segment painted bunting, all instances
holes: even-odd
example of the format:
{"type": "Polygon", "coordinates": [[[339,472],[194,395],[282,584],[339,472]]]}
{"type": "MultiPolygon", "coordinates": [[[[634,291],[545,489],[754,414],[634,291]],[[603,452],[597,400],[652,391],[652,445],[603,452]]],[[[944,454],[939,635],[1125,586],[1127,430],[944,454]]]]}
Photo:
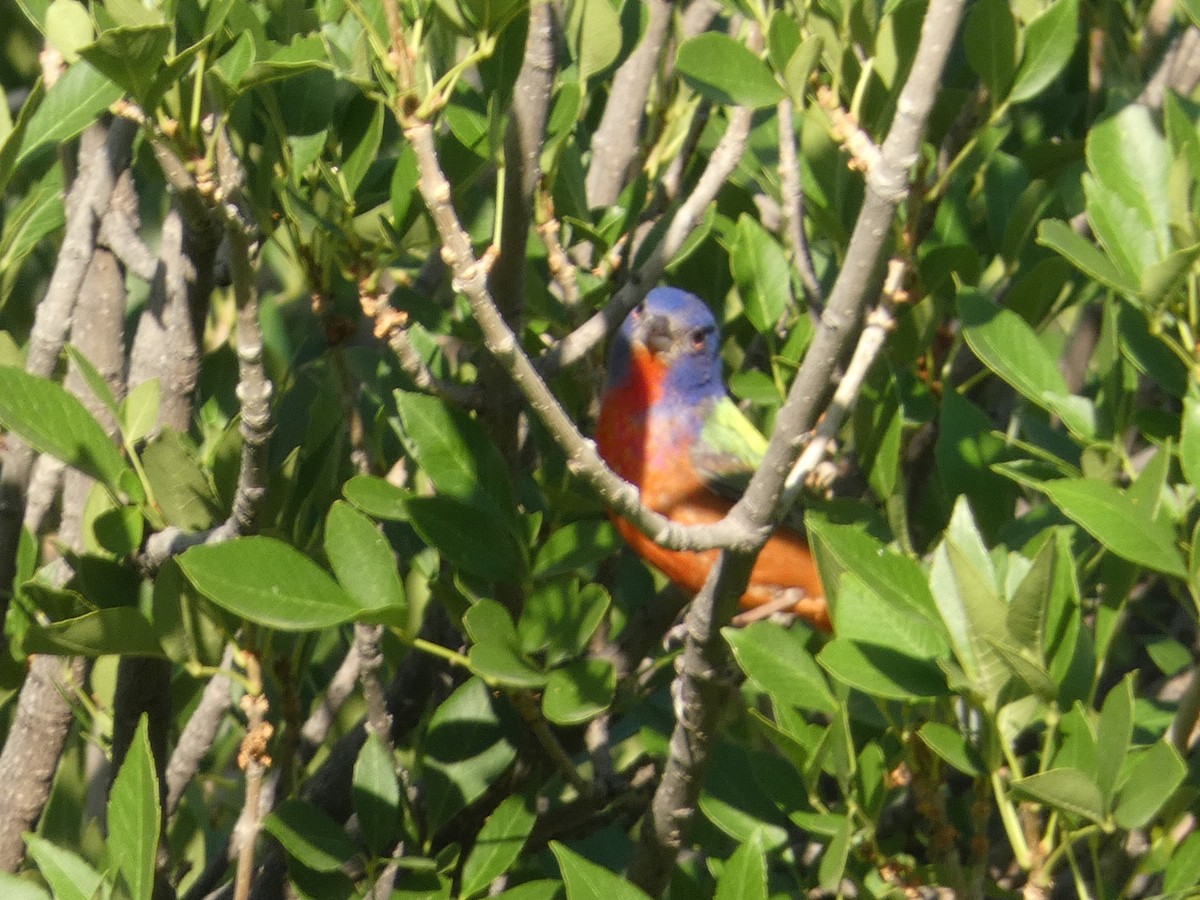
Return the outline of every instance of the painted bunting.
{"type": "MultiPolygon", "coordinates": [[[[662,287],[652,290],[641,305],[630,313],[613,341],[596,434],[600,454],[618,474],[639,488],[643,504],[675,521],[688,525],[712,524],[723,517],[762,459],[767,442],[727,395],[718,350],[720,335],[714,315],[699,297],[676,288],[662,287]]],[[[797,532],[781,526],[767,542],[757,560],[741,602],[742,608],[771,607],[789,609],[823,630],[831,628],[822,586],[808,545],[797,532]]],[[[632,549],[692,595],[700,590],[719,551],[672,551],[660,547],[628,521],[614,515],[615,525],[632,549]]]]}

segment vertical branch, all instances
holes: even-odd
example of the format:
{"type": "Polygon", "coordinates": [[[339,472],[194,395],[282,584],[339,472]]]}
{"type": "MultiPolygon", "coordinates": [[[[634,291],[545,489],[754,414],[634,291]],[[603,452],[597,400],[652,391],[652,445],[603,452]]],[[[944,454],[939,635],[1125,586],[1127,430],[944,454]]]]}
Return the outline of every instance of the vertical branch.
{"type": "MultiPolygon", "coordinates": [[[[925,17],[912,69],[898,99],[896,116],[876,160],[867,172],[867,193],[852,235],[845,262],[820,321],[818,331],[776,420],[776,429],[764,459],[745,495],[727,516],[767,539],[762,526],[770,526],[782,512],[788,475],[799,481],[794,469],[821,404],[828,394],[832,375],[856,337],[856,325],[882,281],[881,264],[896,207],[907,197],[912,167],[944,66],[962,14],[964,0],[932,0],[925,17]]],[[[655,897],[665,889],[678,853],[687,839],[709,757],[710,744],[717,727],[722,695],[715,678],[728,660],[718,630],[730,620],[748,577],[759,547],[723,551],[685,617],[686,643],[674,689],[677,702],[677,722],[672,735],[664,774],[642,827],[641,838],[630,871],[630,879],[655,897]]],[[[864,341],[867,345],[887,329],[881,324],[864,341]]],[[[843,411],[853,398],[843,398],[843,411]]]]}
{"type": "Polygon", "coordinates": [[[375,733],[390,749],[392,717],[388,711],[380,674],[383,660],[380,642],[383,626],[356,623],[354,645],[359,663],[359,676],[367,709],[366,724],[369,731],[375,733]]]}
{"type": "Polygon", "coordinates": [[[779,153],[779,168],[781,183],[782,210],[787,234],[791,245],[793,262],[808,293],[810,310],[818,315],[824,304],[823,292],[814,268],[804,228],[804,198],[796,149],[793,105],[790,98],[784,98],[778,105],[778,125],[780,134],[779,153]]]}
{"type": "Polygon", "coordinates": [[[261,670],[258,659],[247,650],[244,655],[247,678],[252,688],[242,697],[241,706],[247,717],[247,730],[238,754],[238,763],[245,773],[244,813],[238,824],[244,826],[237,862],[234,896],[234,900],[246,900],[250,895],[256,839],[261,823],[260,804],[264,773],[271,764],[271,758],[267,752],[269,742],[273,734],[273,727],[266,721],[267,699],[262,692],[261,670]]]}
{"type": "MultiPolygon", "coordinates": [[[[108,204],[119,172],[128,167],[135,129],[131,123],[117,119],[108,127],[98,123],[86,130],[80,144],[78,173],[66,198],[66,229],[50,284],[36,311],[27,351],[26,371],[46,378],[52,373],[72,322],[76,300],[94,249],[100,220],[108,204]]],[[[7,611],[26,499],[25,493],[35,457],[32,449],[10,434],[0,479],[0,622],[7,611]]]]}
{"type": "MultiPolygon", "coordinates": [[[[501,313],[512,328],[520,334],[526,294],[525,272],[528,236],[533,218],[533,197],[540,178],[540,156],[554,80],[558,29],[553,5],[548,1],[531,4],[524,58],[514,88],[511,120],[505,136],[503,178],[504,198],[499,253],[490,276],[492,294],[499,299],[501,313]]],[[[503,456],[513,470],[517,468],[519,399],[510,382],[490,358],[485,363],[481,379],[489,394],[483,407],[486,423],[503,456]]]]}
{"type": "MultiPolygon", "coordinates": [[[[87,131],[80,145],[79,172],[67,198],[67,232],[48,291],[38,307],[27,356],[27,371],[42,376],[51,375],[74,319],[84,277],[94,277],[76,335],[87,353],[101,359],[102,368],[113,352],[120,358],[120,324],[124,306],[124,279],[112,255],[95,249],[96,234],[119,172],[128,164],[134,129],[118,121],[107,130],[98,124],[87,131]]],[[[0,782],[9,786],[0,803],[0,869],[14,872],[24,856],[23,832],[33,830],[48,798],[52,780],[72,718],[69,699],[85,680],[87,667],[83,661],[35,655],[19,697],[14,721],[0,756],[0,782]]],[[[34,459],[33,450],[10,434],[0,487],[0,613],[6,612],[25,504],[25,490],[34,459]]],[[[76,482],[64,507],[64,540],[81,548],[78,526],[89,486],[76,482]]]]}
{"type": "Polygon", "coordinates": [[[614,76],[601,121],[592,137],[591,146],[592,155],[585,182],[587,201],[590,208],[609,206],[615,202],[627,179],[636,154],[651,84],[656,73],[671,20],[674,4],[669,0],[648,0],[649,16],[646,31],[637,47],[619,68],[614,76]]]}
{"type": "Polygon", "coordinates": [[[34,829],[47,800],[61,750],[72,720],[72,711],[66,699],[83,686],[87,666],[82,659],[37,655],[32,658],[29,672],[21,689],[13,722],[0,757],[0,784],[5,784],[4,799],[0,813],[0,871],[15,872],[24,857],[25,846],[21,835],[34,829]]]}

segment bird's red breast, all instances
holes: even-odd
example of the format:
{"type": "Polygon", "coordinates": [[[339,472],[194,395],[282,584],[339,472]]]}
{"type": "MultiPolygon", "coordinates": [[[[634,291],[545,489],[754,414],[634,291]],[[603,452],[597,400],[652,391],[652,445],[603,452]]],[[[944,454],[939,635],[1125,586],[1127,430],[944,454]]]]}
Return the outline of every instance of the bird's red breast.
{"type": "MultiPolygon", "coordinates": [[[[662,405],[667,365],[642,345],[633,345],[627,378],[606,391],[595,433],[600,454],[619,475],[639,488],[643,504],[683,525],[704,525],[718,522],[732,506],[732,502],[714,492],[692,464],[691,449],[700,429],[694,418],[703,412],[683,406],[676,409],[662,405]]],[[[796,532],[780,527],[768,541],[757,559],[741,602],[744,609],[784,603],[793,598],[790,610],[825,631],[831,630],[829,616],[817,570],[807,543],[796,532]]],[[[616,527],[633,550],[688,593],[699,592],[719,551],[673,551],[661,547],[622,517],[612,515],[616,527]]]]}

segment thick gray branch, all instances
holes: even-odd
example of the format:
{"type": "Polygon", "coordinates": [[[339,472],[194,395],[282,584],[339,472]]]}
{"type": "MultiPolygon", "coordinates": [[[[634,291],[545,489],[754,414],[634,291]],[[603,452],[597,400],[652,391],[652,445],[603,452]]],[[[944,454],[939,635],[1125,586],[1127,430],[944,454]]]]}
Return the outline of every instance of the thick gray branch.
{"type": "MultiPolygon", "coordinates": [[[[131,123],[119,120],[108,127],[98,123],[85,131],[80,146],[78,174],[67,195],[65,235],[47,292],[38,305],[28,345],[26,371],[46,378],[53,372],[73,319],[75,304],[94,249],[99,222],[108,206],[117,175],[129,165],[135,128],[131,123]]],[[[10,434],[0,481],[0,622],[7,610],[25,504],[25,493],[34,461],[33,450],[10,434]]]]}
{"type": "MultiPolygon", "coordinates": [[[[962,14],[963,0],[933,0],[928,8],[913,66],[898,101],[896,114],[877,165],[868,173],[868,191],[847,251],[846,262],[833,289],[815,337],[780,413],[765,459],[742,500],[731,511],[728,518],[745,521],[752,532],[760,534],[782,513],[785,481],[797,461],[829,388],[833,374],[857,336],[857,326],[868,303],[877,296],[882,278],[881,267],[896,207],[909,190],[909,177],[946,60],[962,14]]],[[[686,643],[674,689],[678,711],[664,774],[641,832],[641,837],[629,878],[653,896],[660,895],[668,883],[677,854],[686,841],[709,758],[710,743],[717,729],[723,694],[716,678],[727,658],[718,630],[729,622],[747,582],[758,548],[724,551],[685,616],[686,643]]]]}
{"type": "Polygon", "coordinates": [[[0,810],[0,871],[15,872],[24,857],[23,833],[34,829],[44,807],[59,760],[59,754],[72,720],[72,710],[67,700],[82,684],[85,668],[83,660],[42,655],[33,657],[17,703],[16,713],[0,758],[0,784],[5,785],[3,806],[0,810]]]}
{"type": "Polygon", "coordinates": [[[648,0],[649,14],[647,29],[637,47],[615,74],[600,123],[592,137],[591,145],[592,155],[586,178],[586,193],[588,205],[592,208],[608,206],[615,202],[625,184],[637,151],[650,86],[659,66],[659,61],[670,23],[674,4],[669,0],[648,0]]]}

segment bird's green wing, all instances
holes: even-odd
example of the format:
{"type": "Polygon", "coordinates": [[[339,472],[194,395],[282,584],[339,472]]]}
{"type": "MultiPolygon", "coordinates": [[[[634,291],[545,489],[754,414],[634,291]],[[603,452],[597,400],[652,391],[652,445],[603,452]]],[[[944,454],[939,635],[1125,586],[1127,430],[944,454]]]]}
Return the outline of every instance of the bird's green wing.
{"type": "Polygon", "coordinates": [[[693,466],[698,474],[715,490],[735,499],[741,495],[754,472],[761,464],[767,445],[766,439],[727,396],[716,402],[707,416],[699,438],[691,453],[693,466]]]}

